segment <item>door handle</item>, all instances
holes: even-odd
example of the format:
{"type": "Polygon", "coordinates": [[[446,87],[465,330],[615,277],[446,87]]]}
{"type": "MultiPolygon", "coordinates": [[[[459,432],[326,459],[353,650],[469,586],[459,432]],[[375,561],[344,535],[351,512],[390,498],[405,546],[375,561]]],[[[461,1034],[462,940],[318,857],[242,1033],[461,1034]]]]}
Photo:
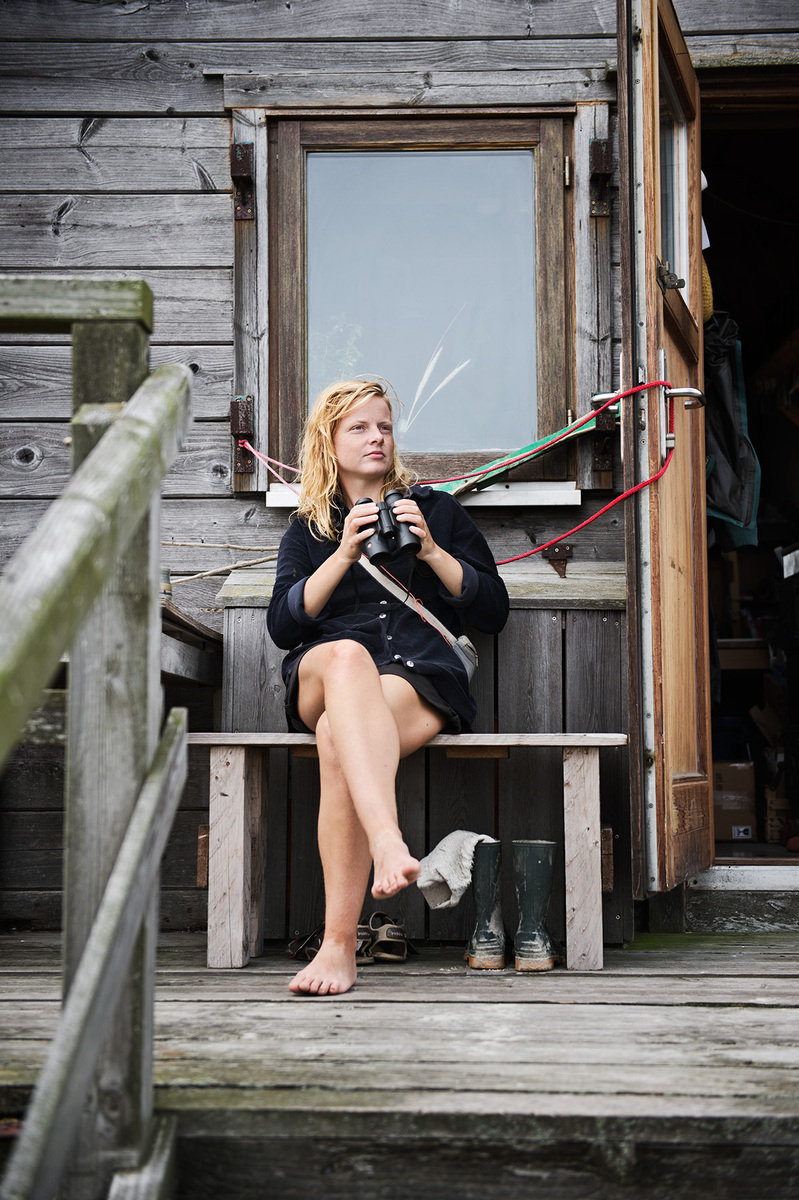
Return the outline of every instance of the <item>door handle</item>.
{"type": "Polygon", "coordinates": [[[705,407],[705,397],[703,392],[698,389],[690,387],[683,387],[681,388],[670,388],[666,389],[666,396],[670,398],[680,396],[688,397],[684,403],[685,409],[691,409],[705,407]]]}

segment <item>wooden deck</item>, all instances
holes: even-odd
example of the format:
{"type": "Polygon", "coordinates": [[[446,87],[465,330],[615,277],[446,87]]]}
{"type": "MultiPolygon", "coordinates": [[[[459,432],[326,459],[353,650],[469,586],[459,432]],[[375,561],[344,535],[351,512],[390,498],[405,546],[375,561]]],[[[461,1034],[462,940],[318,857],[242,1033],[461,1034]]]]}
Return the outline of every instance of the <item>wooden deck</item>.
{"type": "MultiPolygon", "coordinates": [[[[602,974],[557,971],[541,976],[469,972],[455,947],[425,947],[405,964],[367,966],[350,996],[320,1000],[291,997],[285,987],[293,966],[278,945],[240,971],[208,971],[202,935],[163,935],[157,983],[155,1077],[159,1110],[178,1114],[180,1135],[180,1196],[201,1199],[268,1197],[400,1198],[525,1196],[591,1198],[647,1196],[648,1200],[717,1196],[729,1200],[796,1196],[799,1185],[799,933],[638,938],[628,950],[608,950],[602,974]]],[[[19,1114],[45,1052],[59,1009],[59,947],[57,935],[27,933],[0,937],[0,1116],[19,1114]]]]}

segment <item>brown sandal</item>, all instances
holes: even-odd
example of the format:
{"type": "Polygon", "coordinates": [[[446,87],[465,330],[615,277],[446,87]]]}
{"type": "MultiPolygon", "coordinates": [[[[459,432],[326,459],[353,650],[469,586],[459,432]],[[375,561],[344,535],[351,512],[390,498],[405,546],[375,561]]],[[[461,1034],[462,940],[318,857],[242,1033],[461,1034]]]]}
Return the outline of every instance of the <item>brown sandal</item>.
{"type": "MultiPolygon", "coordinates": [[[[308,935],[298,936],[289,943],[288,950],[291,959],[303,959],[310,962],[314,959],[321,946],[325,929],[324,922],[319,925],[308,935]]],[[[374,962],[371,952],[372,932],[368,924],[359,924],[357,928],[356,959],[356,965],[367,965],[374,962]]]]}
{"type": "Polygon", "coordinates": [[[418,953],[409,941],[404,926],[396,922],[384,912],[376,912],[370,917],[369,924],[372,939],[371,946],[371,953],[374,961],[405,961],[408,953],[418,953]]]}

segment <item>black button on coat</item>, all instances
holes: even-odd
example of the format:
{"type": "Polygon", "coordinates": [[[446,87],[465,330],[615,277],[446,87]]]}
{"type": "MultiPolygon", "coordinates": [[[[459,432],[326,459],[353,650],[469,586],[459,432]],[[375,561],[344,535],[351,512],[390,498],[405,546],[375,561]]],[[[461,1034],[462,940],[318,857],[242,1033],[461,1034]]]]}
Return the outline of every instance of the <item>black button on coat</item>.
{"type": "MultiPolygon", "coordinates": [[[[353,564],[318,617],[312,619],[304,610],[305,581],[335,550],[338,543],[314,538],[304,520],[293,520],[281,541],[274,589],[267,616],[268,631],[277,646],[289,651],[281,665],[285,683],[296,663],[307,650],[320,643],[347,638],[366,646],[378,666],[396,662],[429,678],[441,695],[460,716],[465,728],[471,727],[477,708],[469,692],[466,671],[444,637],[413,610],[394,597],[357,564],[353,564]]],[[[448,494],[423,485],[413,485],[410,492],[422,511],[434,541],[463,565],[463,588],[460,596],[452,597],[429,566],[409,555],[389,562],[386,568],[446,625],[457,637],[463,632],[462,621],[485,633],[499,632],[507,621],[509,606],[508,594],[484,537],[458,502],[448,494]]]]}

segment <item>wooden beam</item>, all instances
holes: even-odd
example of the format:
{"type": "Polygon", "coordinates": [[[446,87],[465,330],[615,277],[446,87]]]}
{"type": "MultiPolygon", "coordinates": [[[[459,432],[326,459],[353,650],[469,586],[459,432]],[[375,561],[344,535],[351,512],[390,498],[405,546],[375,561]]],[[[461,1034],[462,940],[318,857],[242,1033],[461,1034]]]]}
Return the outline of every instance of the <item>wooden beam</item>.
{"type": "MultiPolygon", "coordinates": [[[[488,733],[438,734],[426,744],[427,748],[542,747],[574,749],[586,749],[613,746],[626,746],[628,735],[621,733],[556,733],[488,733]]],[[[222,747],[292,747],[315,746],[315,737],[310,734],[263,732],[200,732],[189,734],[189,744],[222,747]]]]}
{"type": "Polygon", "coordinates": [[[72,323],[89,321],[134,322],[151,332],[153,325],[153,297],[149,286],[142,280],[126,280],[68,276],[0,275],[0,332],[70,332],[72,323]]]}
{"type": "Polygon", "coordinates": [[[218,653],[211,653],[163,633],[161,633],[161,673],[210,687],[222,686],[222,655],[218,653]]]}
{"type": "Polygon", "coordinates": [[[4,761],[19,732],[76,633],[85,614],[113,572],[118,557],[130,541],[175,454],[188,418],[190,372],[185,367],[167,366],[159,369],[141,386],[102,441],[102,449],[93,453],[75,474],[62,495],[47,511],[38,527],[10,563],[0,583],[0,625],[5,633],[0,659],[0,764],[4,761]]]}
{"type": "Polygon", "coordinates": [[[177,1170],[177,1117],[170,1115],[157,1117],[153,1119],[150,1141],[145,1160],[137,1170],[117,1172],[112,1181],[107,1200],[174,1200],[177,1170]]]}
{"type": "Polygon", "coordinates": [[[599,748],[565,749],[563,754],[564,798],[564,849],[566,864],[566,942],[567,968],[586,971],[601,970],[603,965],[601,838],[599,795],[599,748]]]}
{"type": "Polygon", "coordinates": [[[263,860],[260,832],[261,812],[261,753],[256,747],[214,747],[211,751],[208,905],[208,967],[225,969],[245,966],[251,957],[259,955],[262,948],[258,934],[259,920],[251,917],[251,907],[260,907],[262,876],[260,864],[263,860]],[[257,861],[253,872],[253,849],[257,852],[257,861]]]}
{"type": "Polygon", "coordinates": [[[66,998],[61,1018],[4,1179],[4,1196],[49,1197],[55,1193],[79,1123],[103,1035],[112,1019],[141,925],[143,914],[152,894],[160,862],[187,773],[186,737],[187,711],[175,708],[168,717],[165,730],[142,788],[105,891],[87,946],[66,998]]]}

